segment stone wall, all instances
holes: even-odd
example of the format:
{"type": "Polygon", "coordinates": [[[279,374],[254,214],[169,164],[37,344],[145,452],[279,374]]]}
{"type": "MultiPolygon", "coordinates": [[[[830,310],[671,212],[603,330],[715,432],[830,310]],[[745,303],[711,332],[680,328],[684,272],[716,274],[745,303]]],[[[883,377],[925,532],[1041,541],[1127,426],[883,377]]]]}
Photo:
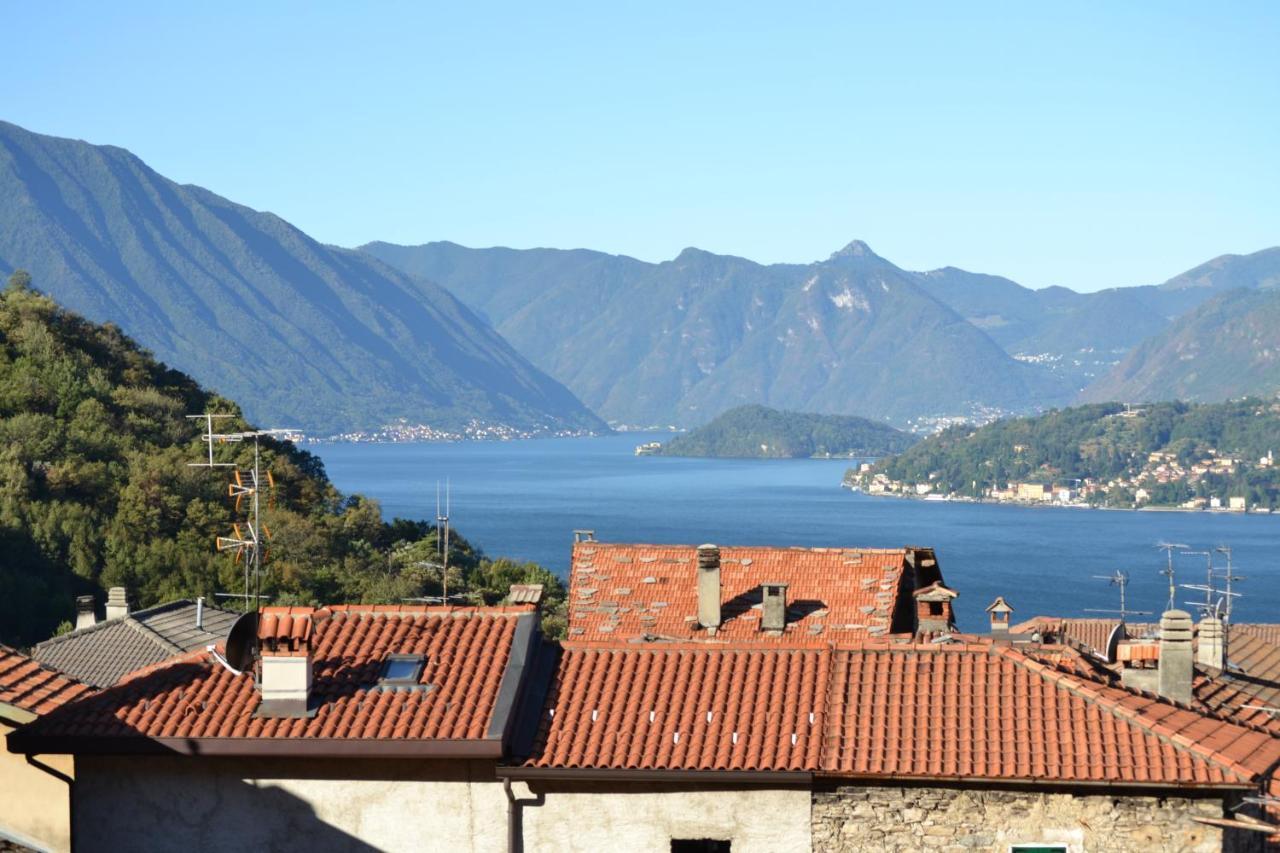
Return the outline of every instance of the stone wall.
{"type": "Polygon", "coordinates": [[[1178,851],[1184,853],[1261,850],[1260,833],[1228,832],[1191,821],[1192,816],[1223,817],[1223,799],[1079,793],[1051,793],[963,788],[887,787],[845,787],[813,793],[812,840],[814,851],[903,851],[936,850],[946,853],[970,853],[977,850],[1008,851],[1013,844],[1063,844],[1072,853],[1116,851],[1178,851]]]}

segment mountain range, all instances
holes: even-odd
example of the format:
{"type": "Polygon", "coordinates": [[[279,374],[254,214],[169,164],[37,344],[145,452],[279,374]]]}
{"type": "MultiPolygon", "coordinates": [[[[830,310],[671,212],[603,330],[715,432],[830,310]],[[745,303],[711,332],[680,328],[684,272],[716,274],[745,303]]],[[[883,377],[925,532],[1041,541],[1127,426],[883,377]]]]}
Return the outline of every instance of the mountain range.
{"type": "Polygon", "coordinates": [[[0,274],[25,267],[43,291],[92,320],[114,322],[167,363],[241,402],[255,422],[325,432],[376,427],[396,419],[456,429],[475,419],[528,431],[593,430],[606,427],[565,388],[530,364],[482,319],[439,285],[413,279],[364,253],[322,245],[277,216],[238,205],[201,187],[175,184],[123,149],[40,135],[0,121],[0,274]]]}
{"type": "Polygon", "coordinates": [[[1093,396],[1092,388],[1117,388],[1114,376],[1126,354],[1201,303],[1233,288],[1265,288],[1280,280],[1280,248],[1217,258],[1160,285],[1117,287],[1084,294],[1060,286],[1034,290],[1004,278],[949,267],[925,272],[900,269],[857,240],[823,262],[765,265],[688,248],[673,260],[657,264],[585,250],[473,249],[442,241],[413,247],[372,242],[361,249],[418,278],[437,281],[483,315],[530,360],[567,385],[601,415],[617,423],[699,425],[732,406],[751,402],[824,413],[851,413],[926,428],[953,417],[1033,411],[1093,396]]]}

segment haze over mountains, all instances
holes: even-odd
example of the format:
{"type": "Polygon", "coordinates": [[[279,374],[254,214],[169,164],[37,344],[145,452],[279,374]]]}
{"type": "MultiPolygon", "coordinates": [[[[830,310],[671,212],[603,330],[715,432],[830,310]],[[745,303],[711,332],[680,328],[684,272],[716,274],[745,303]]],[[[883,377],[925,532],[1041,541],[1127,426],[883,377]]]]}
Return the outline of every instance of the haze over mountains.
{"type": "Polygon", "coordinates": [[[322,432],[375,427],[397,418],[458,428],[474,417],[527,430],[598,429],[604,425],[567,390],[532,366],[486,323],[445,290],[428,282],[416,281],[362,253],[319,244],[279,217],[238,205],[200,187],[179,185],[161,176],[124,149],[40,135],[0,121],[0,274],[26,267],[41,290],[92,320],[114,322],[165,361],[244,404],[252,420],[322,432]]]}
{"type": "Polygon", "coordinates": [[[671,261],[656,264],[585,250],[470,249],[446,241],[410,247],[375,242],[361,248],[408,273],[440,283],[485,316],[528,358],[567,385],[602,416],[619,423],[696,425],[735,405],[752,402],[793,409],[884,418],[899,425],[956,416],[1029,411],[1067,403],[1110,374],[1127,352],[1206,299],[1232,288],[1266,286],[1280,279],[1280,249],[1218,258],[1162,284],[1079,293],[1060,286],[1033,291],[1007,279],[949,268],[920,273],[902,270],[856,241],[824,262],[762,266],[743,259],[688,249],[671,261]]]}

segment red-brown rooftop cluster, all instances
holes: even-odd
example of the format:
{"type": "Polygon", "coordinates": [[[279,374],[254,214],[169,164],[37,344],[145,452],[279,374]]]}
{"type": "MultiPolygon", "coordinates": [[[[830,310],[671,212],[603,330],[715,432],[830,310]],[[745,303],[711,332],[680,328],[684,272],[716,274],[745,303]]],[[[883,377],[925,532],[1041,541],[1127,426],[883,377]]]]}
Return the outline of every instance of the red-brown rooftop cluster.
{"type": "Polygon", "coordinates": [[[92,687],[59,674],[11,648],[0,644],[0,703],[7,704],[26,712],[38,715],[47,713],[74,699],[80,698],[94,692],[92,687]]]}

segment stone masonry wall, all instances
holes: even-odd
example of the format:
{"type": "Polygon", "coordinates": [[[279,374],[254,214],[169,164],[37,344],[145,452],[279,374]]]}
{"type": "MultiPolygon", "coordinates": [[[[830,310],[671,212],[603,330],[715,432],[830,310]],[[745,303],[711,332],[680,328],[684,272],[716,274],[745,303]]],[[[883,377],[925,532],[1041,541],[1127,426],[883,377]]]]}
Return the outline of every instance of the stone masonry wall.
{"type": "Polygon", "coordinates": [[[945,853],[970,853],[977,850],[1008,851],[1013,844],[1064,844],[1071,853],[1118,851],[1176,851],[1180,853],[1241,852],[1261,849],[1260,833],[1227,832],[1192,821],[1191,816],[1223,817],[1222,799],[1029,792],[932,787],[842,787],[832,791],[814,791],[812,807],[813,850],[846,853],[850,851],[903,851],[936,850],[945,853]]]}

